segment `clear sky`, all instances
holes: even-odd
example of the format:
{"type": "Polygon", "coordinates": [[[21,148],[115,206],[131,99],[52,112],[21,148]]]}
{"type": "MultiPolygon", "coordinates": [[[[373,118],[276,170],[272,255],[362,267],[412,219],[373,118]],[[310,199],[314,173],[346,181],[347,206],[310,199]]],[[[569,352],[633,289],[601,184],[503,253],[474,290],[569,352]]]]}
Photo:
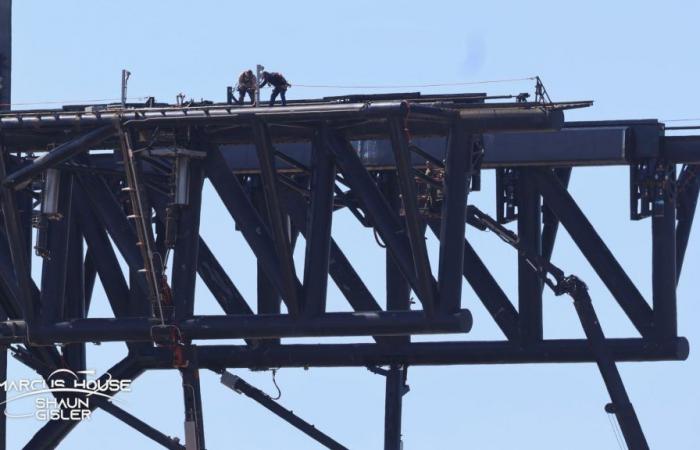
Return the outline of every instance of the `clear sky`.
{"type": "MultiPolygon", "coordinates": [[[[595,99],[593,108],[567,113],[567,119],[697,118],[699,65],[697,56],[699,3],[695,2],[517,2],[399,1],[306,2],[142,1],[14,0],[13,99],[15,103],[62,102],[119,97],[120,69],[130,69],[129,96],[154,96],[160,101],[174,102],[179,91],[190,97],[224,101],[226,88],[240,71],[261,62],[270,70],[283,72],[292,84],[356,85],[458,82],[541,76],[553,100],[595,99]]],[[[619,447],[602,406],[609,400],[595,365],[524,365],[409,368],[410,393],[404,398],[403,431],[406,449],[472,448],[477,449],[615,449],[619,447]]],[[[700,268],[698,232],[692,236],[679,288],[679,332],[691,340],[691,356],[686,362],[622,364],[620,369],[652,448],[700,449],[700,392],[697,385],[700,362],[692,349],[699,339],[697,290],[692,283],[700,268]]],[[[382,446],[384,379],[362,368],[350,369],[283,369],[276,376],[283,393],[281,402],[350,448],[370,449],[382,446]]],[[[623,168],[575,169],[570,191],[646,297],[651,298],[650,221],[628,221],[628,171],[623,168]]],[[[312,449],[315,443],[250,400],[221,387],[215,374],[202,372],[205,433],[209,449],[312,449]]],[[[122,399],[127,410],[169,435],[183,437],[183,406],[177,372],[146,373],[122,399]]],[[[210,187],[206,189],[202,233],[251,305],[255,290],[253,260],[210,187]]],[[[587,281],[607,336],[635,335],[614,301],[563,231],[552,261],[587,281]]],[[[103,412],[96,412],[91,421],[79,425],[59,448],[66,449],[158,448],[155,444],[103,412]]],[[[369,234],[342,212],[334,221],[334,235],[374,292],[381,295],[384,258],[369,234]]],[[[496,238],[469,230],[475,245],[512,299],[516,295],[515,255],[496,238]]],[[[583,336],[569,300],[545,295],[545,337],[583,336]]],[[[502,337],[465,283],[463,305],[473,310],[475,322],[468,339],[498,339],[502,337]]],[[[427,89],[423,92],[483,92],[507,94],[533,90],[530,82],[427,89]]],[[[125,354],[124,345],[90,347],[88,366],[102,372],[125,354]]],[[[8,448],[20,448],[40,424],[31,420],[9,420],[8,448]]],[[[494,212],[493,173],[486,172],[483,191],[469,197],[487,211],[494,212]]],[[[349,90],[291,87],[289,99],[342,94],[349,90]]],[[[197,289],[197,313],[219,313],[211,296],[200,282],[197,289]]],[[[274,392],[269,373],[235,372],[267,392],[274,392]]],[[[106,316],[108,310],[102,289],[97,287],[92,316],[106,316]]],[[[330,306],[337,309],[346,308],[336,287],[330,288],[330,306]]],[[[30,373],[13,361],[9,377],[24,377],[30,373]]],[[[437,263],[436,241],[429,241],[432,263],[437,263]]]]}

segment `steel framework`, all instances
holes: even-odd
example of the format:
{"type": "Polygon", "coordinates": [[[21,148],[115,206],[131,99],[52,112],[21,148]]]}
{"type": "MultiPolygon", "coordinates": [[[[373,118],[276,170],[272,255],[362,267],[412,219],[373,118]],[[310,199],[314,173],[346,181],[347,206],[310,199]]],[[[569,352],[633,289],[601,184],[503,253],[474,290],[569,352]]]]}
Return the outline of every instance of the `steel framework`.
{"type": "MultiPolygon", "coordinates": [[[[167,448],[204,449],[203,417],[197,372],[204,368],[220,373],[224,384],[251,398],[330,449],[343,446],[226,369],[284,367],[366,367],[386,377],[385,449],[401,447],[401,407],[409,365],[597,362],[612,402],[605,409],[616,416],[630,449],[649,448],[615,364],[620,361],[685,360],[689,343],[676,332],[676,290],[699,193],[700,137],[668,137],[658,121],[564,122],[563,110],[588,106],[590,102],[546,103],[497,103],[484,94],[433,96],[402,94],[381,96],[359,96],[292,102],[286,107],[256,108],[217,104],[178,106],[68,107],[58,110],[11,112],[0,115],[3,230],[0,234],[0,307],[7,320],[0,322],[0,344],[44,377],[57,368],[86,369],[85,342],[124,341],[130,353],[108,372],[115,378],[135,378],[148,369],[178,369],[182,375],[186,421],[184,446],[108,401],[89,399],[90,409],[100,408],[167,448]],[[566,189],[572,168],[593,165],[629,165],[631,219],[648,218],[652,225],[653,296],[649,305],[566,189]],[[203,179],[208,179],[258,261],[257,311],[245,300],[199,234],[203,179]],[[641,336],[606,340],[582,281],[561,271],[550,262],[559,224],[563,225],[641,336]],[[370,291],[331,235],[333,212],[346,208],[387,248],[386,296],[370,291]],[[516,309],[464,235],[467,227],[494,232],[518,252],[518,296],[516,309]],[[507,339],[503,341],[411,342],[410,335],[469,332],[473,318],[462,302],[462,279],[468,282],[507,339]],[[572,296],[586,339],[543,339],[542,294],[545,287],[572,296]],[[481,169],[497,170],[497,218],[488,217],[468,201],[469,191],[479,188],[481,169]],[[199,275],[225,312],[218,316],[194,316],[195,279],[199,275]],[[284,344],[283,337],[374,336],[372,344],[284,344]],[[95,282],[99,276],[115,318],[87,318],[95,282]],[[326,309],[329,275],[355,312],[333,312],[326,309]],[[424,237],[429,228],[440,240],[438,271],[432,272],[424,237]],[[292,256],[299,233],[306,241],[303,273],[297,273],[292,256]],[[32,246],[42,258],[41,278],[36,284],[30,275],[32,246]],[[203,340],[243,338],[247,345],[204,345],[203,340]],[[172,253],[172,273],[167,278],[162,255],[172,253]],[[121,272],[117,253],[127,262],[129,273],[121,272]],[[517,221],[517,234],[502,225],[517,221]],[[411,307],[411,294],[419,301],[418,309],[411,307]]],[[[57,419],[46,423],[24,448],[54,448],[79,422],[57,419]]]]}

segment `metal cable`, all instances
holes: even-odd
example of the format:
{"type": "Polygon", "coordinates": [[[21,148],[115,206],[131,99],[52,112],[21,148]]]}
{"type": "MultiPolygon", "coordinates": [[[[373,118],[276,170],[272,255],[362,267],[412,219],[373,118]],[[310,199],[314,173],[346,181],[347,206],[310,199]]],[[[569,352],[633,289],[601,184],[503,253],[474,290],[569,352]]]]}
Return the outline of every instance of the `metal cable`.
{"type": "Polygon", "coordinates": [[[658,121],[663,122],[683,122],[700,121],[700,118],[683,118],[681,119],[661,119],[658,121]]]}
{"type": "Polygon", "coordinates": [[[620,450],[624,450],[626,446],[622,443],[625,442],[622,440],[618,430],[618,427],[616,425],[616,421],[610,416],[613,414],[607,414],[608,420],[610,424],[619,448],[620,450]]]}
{"type": "Polygon", "coordinates": [[[383,89],[406,88],[440,87],[447,86],[456,86],[473,85],[499,83],[515,82],[519,81],[536,80],[536,76],[506,79],[483,80],[479,81],[463,82],[441,83],[412,84],[394,85],[335,85],[307,84],[295,83],[293,86],[311,88],[332,88],[355,89],[383,89]]]}
{"type": "MultiPolygon", "coordinates": [[[[515,82],[521,81],[536,80],[538,76],[530,76],[528,77],[485,80],[462,82],[430,83],[418,84],[378,85],[342,85],[320,84],[311,84],[295,83],[293,86],[309,88],[331,88],[354,89],[386,89],[409,88],[437,87],[454,86],[461,86],[487,84],[515,82]]],[[[122,98],[103,98],[99,99],[61,100],[50,100],[23,102],[0,103],[0,107],[25,106],[29,106],[49,104],[76,104],[106,102],[121,102],[122,98]]],[[[140,96],[138,97],[131,97],[126,100],[146,100],[151,96],[140,96]]],[[[684,120],[700,120],[700,119],[681,119],[684,120]]]]}
{"type": "Polygon", "coordinates": [[[269,397],[273,400],[278,400],[281,398],[282,394],[281,390],[278,385],[276,381],[276,375],[277,369],[272,369],[272,381],[278,393],[276,397],[269,397]]]}

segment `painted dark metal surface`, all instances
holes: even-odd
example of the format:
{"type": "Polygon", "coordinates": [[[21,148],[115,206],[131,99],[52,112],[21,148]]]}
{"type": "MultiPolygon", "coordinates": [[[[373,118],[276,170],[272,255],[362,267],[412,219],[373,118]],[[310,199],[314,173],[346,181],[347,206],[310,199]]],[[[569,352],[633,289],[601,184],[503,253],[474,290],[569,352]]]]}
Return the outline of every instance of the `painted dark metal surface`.
{"type": "MultiPolygon", "coordinates": [[[[401,447],[401,412],[409,365],[560,363],[598,363],[631,447],[641,446],[639,421],[625,407],[627,400],[615,361],[684,360],[688,354],[688,342],[677,334],[676,287],[692,226],[700,183],[694,162],[700,161],[700,139],[664,137],[663,125],[655,120],[564,123],[562,110],[587,104],[489,104],[483,96],[423,96],[413,94],[297,102],[278,108],[239,108],[225,105],[185,108],[172,107],[49,111],[0,115],[3,232],[0,236],[0,343],[14,346],[17,359],[44,375],[63,364],[75,371],[85,367],[84,342],[124,341],[130,356],[115,367],[112,376],[134,377],[150,369],[177,369],[182,374],[186,448],[204,449],[203,413],[198,374],[201,369],[296,367],[366,367],[386,376],[385,449],[401,447]],[[658,181],[645,199],[651,203],[653,297],[648,304],[566,188],[572,167],[598,165],[687,164],[678,175],[658,181]],[[568,232],[642,336],[606,340],[593,311],[577,305],[587,338],[546,340],[542,331],[542,272],[535,263],[551,260],[560,223],[568,232]],[[519,248],[517,310],[468,238],[472,233],[498,226],[474,220],[469,191],[477,187],[481,169],[502,168],[513,176],[511,218],[518,229],[499,236],[519,248]],[[202,191],[205,178],[220,199],[257,261],[257,297],[245,299],[211,249],[222,241],[205,242],[200,233],[202,191]],[[333,235],[333,212],[346,208],[385,250],[385,292],[372,292],[333,235]],[[464,278],[505,336],[503,341],[451,341],[411,342],[411,335],[468,332],[473,320],[461,293],[464,278]],[[43,252],[40,289],[30,277],[31,216],[36,224],[49,223],[38,248],[43,252]],[[285,337],[373,336],[374,344],[287,344],[285,337]],[[115,318],[87,318],[96,277],[103,287],[115,318]],[[224,313],[216,316],[194,315],[199,288],[209,289],[224,313]],[[333,281],[354,312],[328,311],[328,285],[333,281]],[[305,239],[303,274],[298,274],[293,257],[298,234],[305,239]],[[438,260],[431,262],[425,239],[428,226],[439,241],[438,260]],[[55,193],[44,180],[47,168],[60,171],[61,180],[55,193]],[[172,274],[144,275],[145,262],[162,271],[172,254],[172,274]],[[132,160],[121,158],[117,136],[128,136],[132,160]],[[245,345],[206,345],[203,340],[245,338],[245,345]],[[140,198],[130,195],[133,182],[124,173],[134,164],[140,198]],[[54,193],[58,210],[47,216],[42,207],[54,193]],[[143,253],[143,233],[149,234],[154,254],[143,253]],[[120,268],[119,257],[126,263],[128,274],[120,268]],[[145,220],[134,221],[134,210],[145,220]],[[161,319],[158,306],[168,313],[161,319]]],[[[243,381],[234,383],[245,394],[332,449],[342,446],[243,381]]],[[[104,407],[113,416],[167,448],[184,447],[123,410],[95,400],[90,408],[104,407]]],[[[25,448],[54,448],[77,423],[48,422],[25,448]]]]}

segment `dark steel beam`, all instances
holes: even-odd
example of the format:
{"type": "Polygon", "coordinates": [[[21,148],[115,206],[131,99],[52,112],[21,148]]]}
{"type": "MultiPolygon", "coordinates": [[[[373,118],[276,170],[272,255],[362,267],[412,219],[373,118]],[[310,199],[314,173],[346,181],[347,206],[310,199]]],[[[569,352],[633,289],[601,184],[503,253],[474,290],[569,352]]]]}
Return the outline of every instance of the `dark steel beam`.
{"type": "Polygon", "coordinates": [[[418,295],[426,311],[432,311],[434,305],[427,299],[421,297],[421,288],[417,280],[416,276],[409,243],[398,216],[393,212],[371,176],[363,166],[357,154],[350,144],[341,137],[335,136],[328,139],[327,145],[332,148],[347,183],[355,194],[363,209],[381,237],[404,276],[418,295]]]}
{"type": "Polygon", "coordinates": [[[93,257],[89,249],[85,252],[85,259],[83,265],[84,281],[83,290],[85,298],[85,308],[86,314],[89,312],[92,299],[92,295],[94,291],[94,287],[97,276],[96,266],[93,257]]]}
{"type": "Polygon", "coordinates": [[[298,298],[300,291],[292,254],[290,247],[290,232],[287,221],[280,204],[275,165],[274,150],[267,125],[259,119],[253,119],[251,126],[261,172],[261,177],[269,226],[278,260],[283,284],[280,293],[285,298],[288,309],[291,314],[299,314],[302,308],[298,298]]]}
{"type": "Polygon", "coordinates": [[[59,186],[58,204],[60,219],[56,220],[49,220],[47,225],[48,243],[48,257],[44,258],[42,265],[41,288],[41,306],[40,319],[42,323],[48,324],[63,319],[65,301],[66,279],[68,272],[68,261],[70,242],[70,232],[72,217],[72,191],[74,182],[73,175],[66,173],[61,173],[59,186]]]}
{"type": "MultiPolygon", "coordinates": [[[[206,174],[229,212],[232,216],[265,272],[271,283],[277,291],[284,294],[286,289],[281,267],[276,255],[275,245],[267,227],[249,199],[239,181],[228,169],[225,161],[218,148],[210,147],[205,160],[205,168],[206,174]]],[[[288,306],[293,305],[292,301],[284,299],[288,306]]],[[[301,286],[297,279],[297,287],[301,286]]]]}
{"type": "MultiPolygon", "coordinates": [[[[336,242],[331,237],[330,246],[329,273],[341,292],[354,310],[359,312],[374,311],[380,311],[381,307],[368,289],[336,242]]],[[[304,199],[297,193],[287,189],[285,193],[285,207],[290,216],[295,227],[301,230],[302,235],[307,238],[307,207],[304,199]]]]}
{"type": "Polygon", "coordinates": [[[33,164],[25,166],[8,175],[3,178],[3,185],[8,188],[19,188],[36,176],[47,169],[55,167],[59,164],[65,162],[78,155],[85,152],[101,143],[115,134],[116,130],[113,126],[109,125],[95,129],[82,136],[60,145],[41,157],[34,160],[33,164]]]}
{"type": "MultiPolygon", "coordinates": [[[[7,390],[2,388],[0,391],[0,450],[6,450],[7,446],[7,416],[6,414],[7,390]]],[[[0,346],[0,380],[4,380],[7,381],[7,353],[8,349],[4,346],[0,346]]]]}
{"type": "MultiPolygon", "coordinates": [[[[66,262],[67,269],[65,286],[64,307],[62,317],[69,319],[81,319],[87,316],[86,304],[83,237],[77,221],[76,215],[71,211],[69,227],[68,248],[66,262]]],[[[86,370],[86,347],[84,343],[68,344],[62,347],[62,352],[66,363],[74,372],[86,370]]],[[[72,201],[77,197],[73,194],[72,201]]]]}
{"type": "Polygon", "coordinates": [[[554,110],[548,109],[543,106],[530,108],[512,108],[494,107],[494,105],[485,105],[481,107],[460,109],[459,116],[470,129],[481,132],[496,131],[543,130],[560,130],[564,124],[564,114],[562,110],[554,110]]]}
{"type": "Polygon", "coordinates": [[[649,448],[640,424],[625,388],[610,348],[606,343],[605,336],[584,285],[583,292],[576,292],[572,294],[576,310],[600,372],[603,378],[612,402],[606,409],[606,412],[615,414],[619,422],[621,431],[629,449],[649,450],[649,448]]]}
{"type": "Polygon", "coordinates": [[[312,145],[312,162],[310,184],[311,197],[305,236],[306,246],[303,289],[304,293],[304,315],[309,316],[319,315],[325,312],[329,269],[330,265],[332,216],[334,206],[335,164],[331,150],[325,146],[321,134],[329,133],[326,127],[317,132],[312,145]]]}
{"type": "Polygon", "coordinates": [[[185,412],[185,442],[187,450],[205,450],[205,440],[202,405],[199,377],[199,369],[196,365],[196,361],[189,361],[188,366],[180,369],[182,380],[183,395],[185,412]]]}
{"type": "Polygon", "coordinates": [[[12,55],[12,0],[0,0],[0,110],[11,110],[11,77],[12,55]]]}
{"type": "Polygon", "coordinates": [[[23,316],[23,309],[22,304],[24,295],[19,292],[17,280],[15,273],[15,267],[12,260],[10,247],[5,234],[4,229],[0,234],[0,291],[3,295],[0,295],[0,301],[2,306],[0,313],[11,319],[21,319],[23,316]]]}
{"type": "Polygon", "coordinates": [[[132,428],[141,433],[155,442],[170,450],[187,450],[184,446],[178,443],[178,441],[166,435],[109,401],[99,401],[99,407],[103,410],[132,428]]]}
{"type": "MultiPolygon", "coordinates": [[[[278,290],[267,275],[266,270],[261,261],[259,259],[256,263],[256,292],[257,314],[280,314],[282,309],[282,298],[278,290]]],[[[269,222],[263,190],[260,185],[261,181],[259,176],[254,176],[247,180],[246,188],[249,192],[249,196],[257,211],[266,226],[269,222]]],[[[279,339],[270,339],[263,342],[273,345],[281,343],[279,339]]]]}
{"type": "MultiPolygon", "coordinates": [[[[652,157],[658,156],[662,144],[665,157],[676,163],[700,163],[700,137],[670,136],[659,139],[659,125],[656,121],[641,125],[633,121],[608,122],[583,122],[576,125],[570,124],[557,132],[545,131],[482,134],[485,152],[481,168],[524,166],[557,167],[627,165],[635,156],[652,157]],[[642,134],[634,131],[642,128],[646,130],[642,134]],[[693,138],[678,142],[679,138],[693,138]]],[[[396,169],[390,143],[386,138],[385,125],[373,138],[348,135],[359,149],[371,149],[371,151],[362,151],[360,157],[364,166],[373,171],[396,169]]],[[[250,174],[260,172],[253,145],[232,142],[233,137],[219,137],[216,142],[221,144],[223,155],[231,171],[238,174],[250,174]]],[[[434,159],[443,160],[445,156],[447,126],[431,129],[429,135],[417,134],[413,123],[409,122],[412,129],[412,142],[434,159]]],[[[275,146],[279,152],[290,157],[305,166],[310,165],[309,131],[299,142],[291,142],[287,139],[278,139],[275,146]]],[[[90,162],[100,169],[117,172],[121,170],[109,155],[92,154],[90,162]]],[[[287,173],[303,172],[302,168],[287,161],[279,160],[276,168],[287,173]]],[[[414,153],[411,161],[414,167],[424,167],[426,158],[414,153]]],[[[7,145],[14,149],[21,148],[20,143],[7,141],[7,145]]],[[[276,127],[283,130],[288,127],[276,127]]]]}
{"type": "Polygon", "coordinates": [[[406,368],[395,364],[392,364],[387,371],[386,376],[385,401],[384,436],[384,450],[400,450],[403,448],[401,436],[402,412],[402,398],[406,390],[405,381],[405,374],[406,368]]]}
{"type": "Polygon", "coordinates": [[[221,383],[238,393],[245,395],[253,400],[324,446],[330,449],[337,450],[347,449],[329,436],[319,430],[313,425],[300,418],[292,411],[285,408],[260,390],[251,385],[241,378],[224,370],[221,375],[221,383]]]}
{"type": "Polygon", "coordinates": [[[693,223],[700,192],[700,165],[688,165],[683,170],[678,181],[677,214],[676,243],[676,260],[677,282],[679,280],[693,223]]]}
{"type": "Polygon", "coordinates": [[[452,125],[449,132],[443,184],[443,201],[439,233],[440,247],[438,282],[440,297],[440,306],[443,311],[451,311],[459,309],[461,303],[461,299],[464,268],[464,257],[466,209],[474,161],[474,149],[475,141],[469,134],[463,123],[458,122],[452,125]]]}
{"type": "MultiPolygon", "coordinates": [[[[559,221],[545,202],[543,202],[542,215],[542,258],[546,261],[550,261],[552,256],[558,230],[559,226],[559,221]]],[[[572,167],[554,169],[554,173],[561,183],[564,188],[568,188],[569,183],[572,171],[572,167]]]]}
{"type": "Polygon", "coordinates": [[[676,178],[675,165],[673,165],[666,187],[663,191],[663,197],[662,216],[655,214],[651,217],[652,251],[652,294],[654,330],[660,338],[668,338],[677,336],[677,309],[676,288],[677,284],[676,251],[677,247],[676,236],[676,178]]]}
{"type": "MultiPolygon", "coordinates": [[[[596,361],[588,341],[584,339],[543,340],[526,348],[516,343],[504,341],[461,342],[455,341],[410,343],[397,345],[367,344],[290,344],[256,349],[245,346],[197,346],[198,360],[201,368],[219,369],[223,367],[236,368],[305,367],[356,367],[379,366],[394,364],[419,365],[509,364],[556,363],[592,363],[596,361]]],[[[639,361],[684,360],[688,357],[689,345],[684,337],[662,342],[637,338],[626,339],[606,339],[605,344],[609,347],[615,361],[639,361]]],[[[143,353],[142,364],[152,368],[172,368],[172,354],[164,349],[154,349],[143,353]]]]}
{"type": "Polygon", "coordinates": [[[696,136],[668,136],[664,137],[664,156],[671,162],[677,163],[698,164],[700,163],[700,136],[694,135],[696,136]]]}
{"type": "MultiPolygon", "coordinates": [[[[528,345],[543,339],[543,310],[542,299],[543,283],[538,273],[532,266],[524,254],[518,254],[518,296],[519,338],[522,345],[528,345]]],[[[519,242],[520,246],[526,254],[541,256],[542,252],[541,221],[541,198],[532,174],[533,169],[521,168],[517,170],[517,180],[516,197],[518,206],[517,223],[519,242]]]]}
{"type": "MultiPolygon", "coordinates": [[[[517,341],[519,335],[518,327],[519,321],[518,312],[469,242],[465,241],[463,249],[463,275],[506,337],[513,342],[517,341]]],[[[440,227],[432,220],[430,226],[434,233],[439,237],[440,227]]]]}
{"type": "Polygon", "coordinates": [[[89,255],[93,255],[92,260],[110,305],[115,317],[124,317],[129,316],[129,287],[107,233],[95,214],[89,206],[89,201],[82,187],[78,185],[74,190],[75,199],[74,206],[74,211],[87,244],[89,255]]]}
{"type": "Polygon", "coordinates": [[[226,314],[253,314],[252,310],[241,294],[211,251],[204,240],[200,237],[199,241],[198,264],[198,273],[221,307],[226,314]]]}
{"type": "Polygon", "coordinates": [[[176,322],[193,315],[194,311],[196,277],[198,266],[198,251],[200,247],[200,238],[199,233],[203,180],[203,170],[200,161],[193,159],[189,162],[189,169],[188,191],[189,204],[180,206],[178,217],[177,231],[174,250],[172,268],[172,297],[174,308],[173,318],[176,322]]]}
{"type": "Polygon", "coordinates": [[[145,277],[138,272],[144,267],[143,259],[137,245],[137,239],[135,231],[129,222],[121,205],[104,179],[93,176],[79,175],[78,180],[91,205],[91,209],[104,229],[106,229],[113,242],[134,275],[129,281],[134,281],[132,288],[138,295],[138,301],[137,308],[131,311],[133,315],[141,311],[148,315],[151,306],[148,300],[148,288],[145,277]]]}
{"type": "MultiPolygon", "coordinates": [[[[405,121],[403,117],[390,117],[388,121],[393,153],[397,169],[397,179],[403,207],[405,230],[410,247],[416,283],[416,292],[421,299],[427,313],[432,314],[438,302],[438,289],[432,274],[426,246],[423,223],[418,210],[416,189],[413,168],[410,162],[411,155],[405,121]]],[[[449,311],[458,308],[449,308],[455,304],[453,300],[445,310],[449,311]]]]}
{"type": "MultiPolygon", "coordinates": [[[[253,314],[252,310],[200,234],[198,239],[199,245],[197,256],[197,272],[218,303],[226,314],[253,314]]],[[[149,189],[148,192],[158,219],[157,227],[164,227],[167,202],[167,197],[154,189],[149,189]]]]}
{"type": "Polygon", "coordinates": [[[543,197],[601,279],[610,291],[642,336],[649,336],[652,331],[653,322],[652,311],[641,294],[620,265],[571,196],[549,170],[534,170],[532,174],[543,197]]]}
{"type": "MultiPolygon", "coordinates": [[[[17,282],[18,292],[24,318],[31,321],[35,318],[38,307],[31,295],[31,281],[30,264],[26,254],[24,237],[16,202],[16,199],[14,191],[3,186],[0,190],[0,204],[3,215],[3,220],[11,257],[17,282]]],[[[5,178],[6,170],[5,146],[0,146],[2,153],[0,156],[0,178],[5,178]]]]}
{"type": "MultiPolygon", "coordinates": [[[[171,325],[177,327],[183,339],[223,339],[338,336],[394,335],[469,332],[472,324],[471,314],[465,310],[453,314],[430,317],[421,311],[355,312],[335,312],[312,318],[297,318],[287,314],[277,315],[256,315],[196,316],[171,325]]],[[[159,319],[140,317],[136,318],[95,318],[70,320],[49,325],[29,326],[23,321],[12,321],[0,322],[0,343],[24,342],[28,339],[36,345],[48,345],[53,343],[126,341],[131,342],[148,342],[154,339],[154,328],[160,324],[159,319]]]]}
{"type": "MultiPolygon", "coordinates": [[[[384,249],[385,259],[385,277],[386,311],[398,310],[411,310],[411,286],[403,275],[401,271],[388,248],[384,249]]],[[[381,174],[379,185],[383,195],[393,212],[398,215],[401,208],[400,190],[398,186],[397,173],[392,171],[381,174]]],[[[411,341],[411,336],[393,336],[384,338],[386,343],[407,343],[411,341]]]]}

